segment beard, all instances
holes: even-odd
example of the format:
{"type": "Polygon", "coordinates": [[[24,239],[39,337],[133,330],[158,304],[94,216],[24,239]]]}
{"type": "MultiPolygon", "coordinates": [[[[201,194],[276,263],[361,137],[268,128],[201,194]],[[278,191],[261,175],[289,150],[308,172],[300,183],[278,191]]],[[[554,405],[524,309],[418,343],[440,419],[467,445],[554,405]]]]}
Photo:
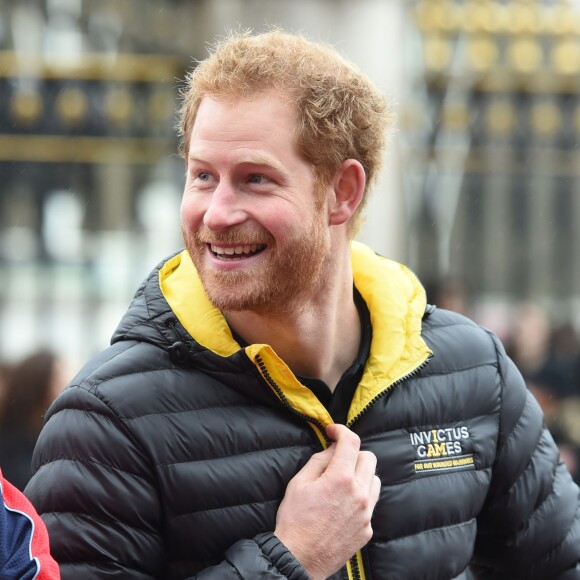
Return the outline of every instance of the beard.
{"type": "Polygon", "coordinates": [[[322,216],[318,214],[311,225],[303,227],[293,235],[285,238],[282,247],[266,229],[259,232],[250,232],[243,226],[236,226],[223,233],[216,234],[203,225],[191,235],[182,227],[184,241],[209,299],[214,306],[222,311],[250,311],[260,314],[282,313],[304,308],[311,300],[319,298],[332,268],[330,234],[322,216]],[[219,271],[212,268],[208,260],[208,243],[221,244],[266,244],[265,255],[255,263],[233,271],[219,271]]]}

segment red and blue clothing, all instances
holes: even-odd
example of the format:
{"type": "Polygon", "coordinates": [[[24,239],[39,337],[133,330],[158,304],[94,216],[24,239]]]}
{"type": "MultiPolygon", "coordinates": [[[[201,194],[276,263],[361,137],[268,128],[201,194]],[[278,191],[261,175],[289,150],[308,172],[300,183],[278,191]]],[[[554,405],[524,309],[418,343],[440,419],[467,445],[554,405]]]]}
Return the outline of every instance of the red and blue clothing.
{"type": "Polygon", "coordinates": [[[0,470],[0,578],[5,579],[32,580],[56,580],[60,579],[59,567],[50,554],[49,541],[47,529],[29,500],[15,487],[9,482],[3,478],[0,470]]]}

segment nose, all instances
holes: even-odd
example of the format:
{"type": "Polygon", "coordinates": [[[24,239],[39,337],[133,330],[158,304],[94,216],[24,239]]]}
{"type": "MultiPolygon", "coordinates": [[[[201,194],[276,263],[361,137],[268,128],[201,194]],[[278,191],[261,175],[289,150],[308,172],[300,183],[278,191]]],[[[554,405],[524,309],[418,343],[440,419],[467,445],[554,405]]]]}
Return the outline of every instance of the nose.
{"type": "Polygon", "coordinates": [[[205,226],[214,231],[219,231],[241,223],[246,219],[246,215],[242,207],[242,201],[240,196],[230,184],[221,181],[213,192],[208,206],[204,214],[203,222],[205,226]]]}

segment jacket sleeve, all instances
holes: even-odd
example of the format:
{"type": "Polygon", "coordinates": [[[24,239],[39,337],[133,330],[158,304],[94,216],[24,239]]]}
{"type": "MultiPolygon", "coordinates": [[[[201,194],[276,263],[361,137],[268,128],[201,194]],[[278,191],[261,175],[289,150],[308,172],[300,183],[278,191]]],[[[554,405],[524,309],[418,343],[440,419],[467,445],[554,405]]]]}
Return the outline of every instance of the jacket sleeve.
{"type": "Polygon", "coordinates": [[[547,578],[554,580],[580,579],[580,501],[579,490],[559,456],[559,450],[544,423],[543,413],[514,364],[506,355],[502,345],[492,335],[498,358],[498,369],[502,390],[498,445],[490,490],[484,507],[478,519],[478,533],[474,558],[476,578],[543,580],[547,578]]]}
{"type": "Polygon", "coordinates": [[[252,540],[242,540],[237,542],[226,552],[224,561],[218,565],[207,569],[195,577],[198,580],[215,580],[231,578],[250,580],[256,578],[266,578],[274,580],[308,580],[308,575],[304,569],[273,533],[265,533],[257,536],[252,540]]]}
{"type": "MultiPolygon", "coordinates": [[[[150,459],[125,424],[104,401],[86,389],[72,386],[60,395],[50,408],[33,456],[33,476],[25,491],[45,522],[52,540],[52,552],[59,565],[63,579],[94,578],[150,579],[166,577],[167,547],[163,532],[162,508],[150,459]]],[[[200,573],[197,577],[204,579],[246,579],[263,578],[301,580],[307,578],[299,564],[275,537],[271,534],[237,542],[225,554],[223,562],[200,573]]]]}

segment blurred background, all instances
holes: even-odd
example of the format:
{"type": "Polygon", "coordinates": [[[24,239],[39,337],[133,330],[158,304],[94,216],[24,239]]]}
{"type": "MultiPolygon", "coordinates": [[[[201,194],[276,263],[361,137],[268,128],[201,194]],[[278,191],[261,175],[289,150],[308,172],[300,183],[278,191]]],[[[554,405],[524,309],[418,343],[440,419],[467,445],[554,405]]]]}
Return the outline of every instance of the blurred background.
{"type": "MultiPolygon", "coordinates": [[[[0,400],[4,399],[4,427],[22,408],[32,412],[26,437],[34,439],[41,410],[88,357],[105,347],[138,284],[164,256],[180,248],[179,208],[185,170],[176,152],[175,112],[184,73],[207,54],[208,44],[231,28],[248,27],[258,31],[275,24],[330,43],[361,68],[390,96],[399,119],[360,239],[384,255],[407,263],[425,283],[430,301],[465,313],[498,333],[534,390],[574,472],[580,443],[578,400],[580,393],[580,193],[580,1],[569,0],[89,0],[0,0],[0,387],[0,400]],[[41,405],[26,404],[14,393],[23,393],[41,405]]],[[[0,432],[0,441],[14,441],[0,432]]]]}

